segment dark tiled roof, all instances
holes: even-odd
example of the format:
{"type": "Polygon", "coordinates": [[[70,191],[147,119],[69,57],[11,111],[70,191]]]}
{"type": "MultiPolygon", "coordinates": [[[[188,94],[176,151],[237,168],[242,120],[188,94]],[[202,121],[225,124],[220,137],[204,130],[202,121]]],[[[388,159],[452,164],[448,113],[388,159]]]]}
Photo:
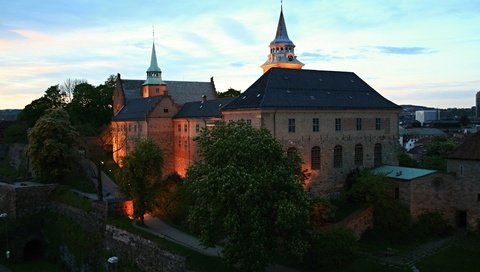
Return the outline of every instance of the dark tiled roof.
{"type": "MultiPolygon", "coordinates": [[[[210,82],[202,82],[180,81],[165,81],[167,88],[168,94],[174,99],[175,103],[182,105],[183,104],[189,102],[197,101],[201,99],[203,95],[207,95],[207,99],[216,99],[216,93],[213,84],[210,82]]],[[[137,99],[142,97],[142,84],[146,81],[142,80],[134,80],[122,79],[122,85],[125,96],[128,104],[130,99],[137,99]]]]}
{"type": "Polygon", "coordinates": [[[471,160],[480,160],[480,132],[478,132],[469,137],[459,146],[449,155],[448,159],[471,160]]]}
{"type": "Polygon", "coordinates": [[[141,120],[145,120],[148,114],[155,106],[157,102],[161,100],[161,96],[155,96],[147,98],[140,98],[129,100],[129,102],[122,108],[118,114],[113,117],[113,121],[128,121],[141,120]]]}
{"type": "Polygon", "coordinates": [[[235,99],[234,97],[227,97],[229,98],[224,98],[213,100],[201,101],[195,102],[185,103],[182,108],[173,118],[190,118],[213,117],[222,117],[221,109],[226,105],[235,99]]]}
{"type": "Polygon", "coordinates": [[[400,109],[400,107],[382,96],[355,74],[351,72],[344,72],[326,71],[271,68],[265,73],[243,93],[238,98],[227,105],[224,110],[232,109],[255,108],[292,108],[333,109],[400,109]]]}

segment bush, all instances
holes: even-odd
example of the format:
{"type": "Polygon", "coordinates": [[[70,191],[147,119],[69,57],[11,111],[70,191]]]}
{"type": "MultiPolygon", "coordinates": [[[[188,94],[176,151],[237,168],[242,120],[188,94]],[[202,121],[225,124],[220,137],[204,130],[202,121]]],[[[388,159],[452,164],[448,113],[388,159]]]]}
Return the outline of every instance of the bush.
{"type": "Polygon", "coordinates": [[[313,230],[319,230],[325,223],[334,221],[335,217],[335,207],[328,200],[320,198],[313,198],[310,208],[310,222],[313,230]]]}
{"type": "Polygon", "coordinates": [[[310,248],[304,259],[304,264],[311,269],[322,270],[318,268],[328,269],[327,270],[350,264],[354,261],[358,254],[359,248],[355,237],[352,232],[346,229],[334,229],[313,235],[310,248]]]}
{"type": "Polygon", "coordinates": [[[411,218],[410,213],[407,207],[396,201],[391,200],[380,203],[375,206],[374,215],[374,229],[379,231],[384,234],[386,239],[387,239],[391,242],[395,242],[403,240],[408,238],[408,233],[410,229],[411,223],[411,218]]]}
{"type": "Polygon", "coordinates": [[[420,240],[424,240],[449,234],[453,229],[446,223],[441,214],[434,212],[429,213],[425,213],[419,216],[418,220],[413,226],[413,232],[416,238],[420,240]]]}
{"type": "Polygon", "coordinates": [[[189,206],[191,203],[191,196],[190,191],[188,191],[181,177],[177,173],[173,173],[166,177],[164,181],[164,185],[157,196],[155,202],[154,214],[157,216],[168,219],[168,220],[177,225],[185,225],[189,206]]]}

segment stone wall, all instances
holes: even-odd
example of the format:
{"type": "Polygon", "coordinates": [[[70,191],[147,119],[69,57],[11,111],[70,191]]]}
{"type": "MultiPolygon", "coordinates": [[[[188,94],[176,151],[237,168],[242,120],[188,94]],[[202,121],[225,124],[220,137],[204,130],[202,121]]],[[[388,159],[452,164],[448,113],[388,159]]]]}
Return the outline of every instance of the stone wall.
{"type": "Polygon", "coordinates": [[[49,204],[49,195],[54,190],[57,185],[55,184],[40,184],[29,182],[19,182],[12,184],[4,183],[0,183],[0,212],[6,212],[10,218],[18,218],[37,213],[47,208],[49,204]]]}
{"type": "Polygon", "coordinates": [[[462,224],[466,224],[467,229],[471,231],[480,231],[480,183],[477,177],[467,178],[463,178],[453,175],[441,173],[436,173],[431,175],[426,176],[410,181],[396,181],[399,188],[399,200],[406,205],[407,205],[414,220],[424,213],[433,212],[437,212],[442,214],[447,223],[453,226],[462,226],[462,224]],[[459,217],[464,212],[466,216],[466,222],[462,223],[459,217]]]}
{"type": "Polygon", "coordinates": [[[106,225],[105,232],[105,248],[120,258],[126,258],[134,262],[141,270],[148,272],[152,271],[174,272],[187,271],[186,266],[186,258],[182,256],[176,255],[162,249],[154,242],[111,225],[106,225]]]}
{"type": "Polygon", "coordinates": [[[360,239],[361,235],[367,230],[373,228],[373,208],[368,208],[362,209],[353,213],[344,219],[340,222],[335,225],[337,226],[346,228],[352,231],[356,238],[360,239]]]}

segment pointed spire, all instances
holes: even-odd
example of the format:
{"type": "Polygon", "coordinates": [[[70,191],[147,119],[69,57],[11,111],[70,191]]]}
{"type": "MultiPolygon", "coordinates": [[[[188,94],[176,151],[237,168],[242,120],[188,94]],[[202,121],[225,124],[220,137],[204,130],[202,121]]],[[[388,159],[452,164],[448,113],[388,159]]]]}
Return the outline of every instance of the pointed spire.
{"type": "Polygon", "coordinates": [[[158,85],[165,84],[162,80],[161,75],[162,71],[161,70],[158,66],[155,47],[155,45],[153,42],[151,57],[150,66],[147,70],[146,72],[147,74],[147,78],[143,85],[158,85]]]}
{"type": "Polygon", "coordinates": [[[273,44],[278,43],[286,43],[293,44],[293,42],[289,39],[285,22],[283,12],[283,6],[282,6],[277,28],[277,30],[275,38],[271,43],[273,44]]]}
{"type": "Polygon", "coordinates": [[[160,68],[158,67],[156,54],[155,45],[153,42],[151,57],[150,67],[147,70],[147,72],[161,72],[160,68]]]}

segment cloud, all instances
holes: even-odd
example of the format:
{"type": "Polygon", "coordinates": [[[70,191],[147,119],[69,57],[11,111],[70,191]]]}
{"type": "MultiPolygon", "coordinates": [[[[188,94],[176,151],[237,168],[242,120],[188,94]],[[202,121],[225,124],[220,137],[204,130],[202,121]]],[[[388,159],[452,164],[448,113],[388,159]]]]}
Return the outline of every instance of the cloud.
{"type": "Polygon", "coordinates": [[[390,54],[408,55],[412,55],[427,54],[432,53],[432,50],[422,47],[404,47],[384,46],[376,46],[375,48],[381,52],[381,53],[390,54]]]}
{"type": "Polygon", "coordinates": [[[250,44],[256,42],[254,35],[253,36],[254,31],[247,29],[244,25],[244,24],[237,20],[230,18],[223,17],[218,19],[218,23],[221,27],[225,34],[236,41],[240,42],[244,44],[250,44]]]}
{"type": "Polygon", "coordinates": [[[246,64],[239,62],[236,62],[228,64],[232,67],[242,67],[246,64]]]}
{"type": "Polygon", "coordinates": [[[341,55],[326,53],[322,52],[322,50],[315,50],[317,51],[305,52],[301,53],[299,59],[301,61],[311,62],[324,61],[328,62],[338,60],[353,59],[357,59],[362,58],[362,55],[341,55]]]}

